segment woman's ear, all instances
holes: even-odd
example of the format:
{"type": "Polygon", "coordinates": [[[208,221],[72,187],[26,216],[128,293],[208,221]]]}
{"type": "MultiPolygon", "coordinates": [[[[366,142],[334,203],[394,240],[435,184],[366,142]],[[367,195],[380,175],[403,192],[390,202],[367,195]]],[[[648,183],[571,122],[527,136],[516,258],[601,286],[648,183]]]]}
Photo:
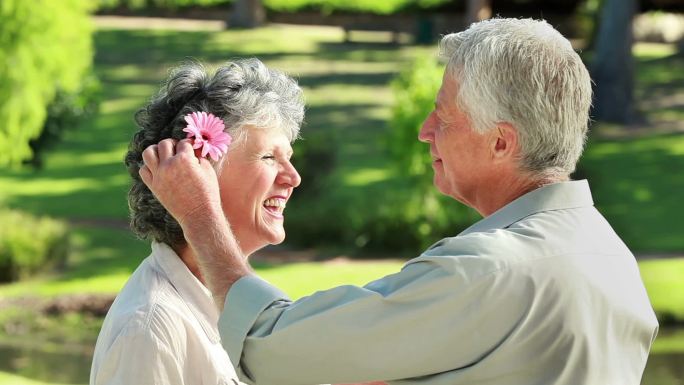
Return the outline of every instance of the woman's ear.
{"type": "Polygon", "coordinates": [[[492,157],[495,161],[500,160],[506,161],[514,159],[517,155],[519,150],[518,134],[516,129],[512,124],[504,122],[498,123],[493,131],[493,135],[491,143],[491,149],[492,157]]]}

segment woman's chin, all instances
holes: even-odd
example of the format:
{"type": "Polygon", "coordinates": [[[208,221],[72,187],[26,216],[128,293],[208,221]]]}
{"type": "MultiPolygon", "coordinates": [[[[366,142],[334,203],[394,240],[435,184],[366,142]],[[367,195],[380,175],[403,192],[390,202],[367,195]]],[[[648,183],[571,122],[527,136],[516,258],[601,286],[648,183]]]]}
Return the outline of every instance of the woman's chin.
{"type": "Polygon", "coordinates": [[[273,238],[270,240],[269,244],[273,245],[277,245],[283,243],[285,239],[285,232],[283,231],[277,234],[274,234],[273,238]]]}
{"type": "Polygon", "coordinates": [[[281,229],[271,229],[266,233],[262,239],[262,244],[260,248],[270,245],[277,245],[283,243],[285,239],[285,233],[284,229],[280,228],[281,229]]]}

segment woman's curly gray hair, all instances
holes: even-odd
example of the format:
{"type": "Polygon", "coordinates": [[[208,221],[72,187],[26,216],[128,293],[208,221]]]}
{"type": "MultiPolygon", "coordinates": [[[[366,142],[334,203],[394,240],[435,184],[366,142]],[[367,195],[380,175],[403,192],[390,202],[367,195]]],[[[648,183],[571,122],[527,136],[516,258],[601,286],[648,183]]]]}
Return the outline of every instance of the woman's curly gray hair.
{"type": "Polygon", "coordinates": [[[227,131],[233,138],[233,147],[243,141],[248,129],[274,129],[284,133],[292,142],[297,138],[304,115],[304,106],[301,89],[293,79],[279,71],[270,69],[257,59],[243,59],[226,63],[217,69],[213,75],[207,72],[201,64],[193,62],[173,69],[158,94],[134,115],[139,129],[134,135],[125,158],[125,164],[133,180],[128,196],[132,230],[141,238],[166,243],[173,246],[186,244],[181,227],[157,200],[141,179],[138,172],[142,164],[142,152],[150,145],[155,144],[166,138],[182,139],[187,135],[182,131],[186,124],[184,117],[193,111],[205,111],[223,119],[227,131]]]}

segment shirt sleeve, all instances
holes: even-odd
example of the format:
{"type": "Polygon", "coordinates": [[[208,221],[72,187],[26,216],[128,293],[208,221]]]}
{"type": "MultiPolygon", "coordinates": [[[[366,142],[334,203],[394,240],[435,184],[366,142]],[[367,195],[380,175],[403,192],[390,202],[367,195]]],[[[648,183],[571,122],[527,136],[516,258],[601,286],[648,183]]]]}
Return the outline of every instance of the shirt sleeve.
{"type": "Polygon", "coordinates": [[[512,285],[508,275],[492,266],[482,266],[481,259],[467,256],[451,257],[430,255],[417,258],[407,264],[400,272],[370,283],[363,287],[343,286],[320,292],[293,302],[275,288],[254,276],[242,277],[229,291],[219,325],[224,346],[232,359],[241,378],[248,383],[285,385],[290,384],[344,383],[379,380],[400,380],[466,368],[476,363],[499,345],[524,315],[529,305],[529,288],[519,282],[512,285]]]}
{"type": "Polygon", "coordinates": [[[102,363],[91,385],[127,385],[131,384],[148,385],[164,384],[175,385],[180,385],[184,384],[181,367],[176,358],[158,337],[148,331],[140,330],[133,333],[125,333],[118,336],[106,354],[102,359],[102,363]]]}

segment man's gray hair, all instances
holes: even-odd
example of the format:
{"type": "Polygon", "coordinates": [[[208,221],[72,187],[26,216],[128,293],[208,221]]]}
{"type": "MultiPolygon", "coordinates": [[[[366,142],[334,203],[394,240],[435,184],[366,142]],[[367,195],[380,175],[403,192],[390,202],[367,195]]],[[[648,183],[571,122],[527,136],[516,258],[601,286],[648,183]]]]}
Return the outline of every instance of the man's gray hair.
{"type": "MultiPolygon", "coordinates": [[[[233,147],[243,142],[250,129],[266,129],[284,133],[291,142],[297,139],[304,114],[304,104],[301,89],[294,80],[281,72],[267,67],[257,59],[244,59],[225,63],[211,75],[200,63],[192,62],[173,69],[158,94],[135,114],[135,120],[139,127],[132,140],[125,158],[125,163],[133,180],[128,198],[132,230],[141,238],[166,243],[172,246],[186,244],[181,227],[158,201],[137,174],[142,164],[142,152],[149,146],[167,138],[182,139],[187,136],[183,129],[187,124],[183,118],[191,112],[204,111],[223,119],[227,130],[233,138],[233,147]]],[[[214,167],[219,168],[223,164],[220,160],[214,167]]]]}
{"type": "Polygon", "coordinates": [[[521,150],[520,168],[524,171],[548,177],[566,176],[573,172],[583,149],[587,134],[592,93],[589,73],[568,40],[543,20],[495,18],[473,24],[465,31],[444,36],[440,43],[440,54],[447,62],[447,72],[458,84],[458,106],[469,118],[474,130],[483,133],[494,127],[497,122],[508,122],[517,129],[521,150]]]}

